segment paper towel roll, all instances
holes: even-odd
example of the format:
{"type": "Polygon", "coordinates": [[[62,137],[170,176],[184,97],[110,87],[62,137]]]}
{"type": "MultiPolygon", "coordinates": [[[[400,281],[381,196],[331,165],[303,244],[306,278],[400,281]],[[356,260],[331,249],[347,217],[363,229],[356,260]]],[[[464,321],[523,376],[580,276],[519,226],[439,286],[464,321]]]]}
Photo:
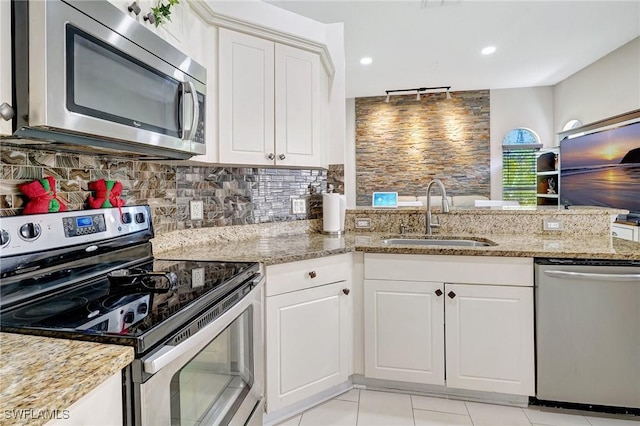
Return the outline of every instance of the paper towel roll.
{"type": "Polygon", "coordinates": [[[333,193],[323,193],[323,232],[339,232],[344,230],[344,222],[346,203],[346,199],[344,195],[333,193]]]}

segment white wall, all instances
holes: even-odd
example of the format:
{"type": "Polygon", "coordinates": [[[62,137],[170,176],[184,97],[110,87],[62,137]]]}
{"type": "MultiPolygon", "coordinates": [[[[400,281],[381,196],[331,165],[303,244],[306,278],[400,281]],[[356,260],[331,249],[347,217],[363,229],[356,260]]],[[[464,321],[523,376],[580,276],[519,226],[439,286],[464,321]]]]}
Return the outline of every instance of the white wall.
{"type": "Polygon", "coordinates": [[[557,146],[555,133],[553,127],[553,87],[549,86],[542,87],[490,90],[490,113],[491,119],[490,123],[491,179],[491,199],[502,199],[502,142],[506,134],[512,129],[522,127],[530,129],[537,133],[545,147],[557,146]]]}
{"type": "Polygon", "coordinates": [[[346,100],[346,139],[345,148],[346,152],[344,170],[344,184],[347,203],[347,208],[356,208],[356,160],[355,155],[356,151],[355,136],[356,121],[355,104],[355,98],[350,98],[346,100]]]}
{"type": "MultiPolygon", "coordinates": [[[[502,199],[502,141],[507,132],[513,128],[524,127],[532,129],[539,135],[544,146],[549,147],[557,146],[557,133],[561,131],[566,122],[572,119],[578,119],[586,124],[640,108],[640,36],[599,60],[554,86],[494,90],[490,90],[491,183],[491,199],[502,199]]],[[[347,110],[347,126],[345,174],[345,189],[348,205],[355,206],[355,129],[349,130],[355,123],[355,100],[349,99],[347,110]]]]}
{"type": "Polygon", "coordinates": [[[638,109],[640,109],[640,37],[638,37],[556,85],[554,95],[554,124],[555,132],[560,132],[565,123],[572,119],[577,119],[586,124],[638,109]]]}

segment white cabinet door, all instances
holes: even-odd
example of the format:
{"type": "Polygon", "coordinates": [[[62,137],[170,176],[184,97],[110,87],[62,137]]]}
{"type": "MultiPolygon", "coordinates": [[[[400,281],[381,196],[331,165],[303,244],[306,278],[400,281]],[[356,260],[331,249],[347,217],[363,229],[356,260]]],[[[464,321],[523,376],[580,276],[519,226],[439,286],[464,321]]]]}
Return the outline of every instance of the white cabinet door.
{"type": "Polygon", "coordinates": [[[521,287],[451,284],[447,283],[445,287],[446,349],[446,375],[447,387],[524,395],[534,395],[534,358],[533,287],[521,287]]]}
{"type": "Polygon", "coordinates": [[[346,281],[278,295],[266,298],[266,380],[267,412],[272,412],[346,381],[350,364],[352,340],[351,320],[350,283],[346,281]]]}
{"type": "Polygon", "coordinates": [[[265,165],[273,165],[275,156],[274,147],[274,42],[220,28],[219,33],[219,100],[220,162],[227,163],[265,165]]]}
{"type": "Polygon", "coordinates": [[[321,122],[320,60],[319,55],[284,45],[276,44],[275,50],[275,142],[276,164],[294,166],[316,166],[320,165],[322,158],[320,150],[321,122]]]}
{"type": "Polygon", "coordinates": [[[431,282],[374,280],[365,280],[364,287],[365,365],[365,377],[431,384],[444,385],[444,299],[442,283],[431,282]]]}
{"type": "MultiPolygon", "coordinates": [[[[4,103],[12,107],[12,84],[11,69],[12,65],[11,60],[11,1],[0,1],[0,105],[4,103]]],[[[11,120],[7,121],[0,117],[0,135],[8,135],[12,133],[12,124],[11,120]]]]}

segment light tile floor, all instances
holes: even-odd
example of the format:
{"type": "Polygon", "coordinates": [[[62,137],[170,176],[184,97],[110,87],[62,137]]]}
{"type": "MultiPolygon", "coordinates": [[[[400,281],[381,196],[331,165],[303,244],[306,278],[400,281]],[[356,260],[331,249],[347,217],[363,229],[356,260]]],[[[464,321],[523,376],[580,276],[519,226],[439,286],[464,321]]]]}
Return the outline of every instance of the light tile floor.
{"type": "Polygon", "coordinates": [[[553,411],[537,407],[521,408],[395,393],[353,389],[288,420],[279,424],[281,426],[447,426],[640,426],[640,418],[625,418],[589,413],[585,415],[553,411]]]}

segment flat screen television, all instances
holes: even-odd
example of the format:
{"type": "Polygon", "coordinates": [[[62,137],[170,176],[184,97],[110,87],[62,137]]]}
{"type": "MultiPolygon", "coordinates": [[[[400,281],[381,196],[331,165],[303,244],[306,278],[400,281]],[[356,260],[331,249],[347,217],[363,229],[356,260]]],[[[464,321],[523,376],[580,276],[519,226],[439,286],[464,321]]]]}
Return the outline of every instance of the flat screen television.
{"type": "Polygon", "coordinates": [[[560,201],[562,205],[591,206],[600,206],[626,209],[630,211],[628,218],[640,218],[640,120],[634,122],[610,126],[563,139],[560,143],[560,201]]]}

